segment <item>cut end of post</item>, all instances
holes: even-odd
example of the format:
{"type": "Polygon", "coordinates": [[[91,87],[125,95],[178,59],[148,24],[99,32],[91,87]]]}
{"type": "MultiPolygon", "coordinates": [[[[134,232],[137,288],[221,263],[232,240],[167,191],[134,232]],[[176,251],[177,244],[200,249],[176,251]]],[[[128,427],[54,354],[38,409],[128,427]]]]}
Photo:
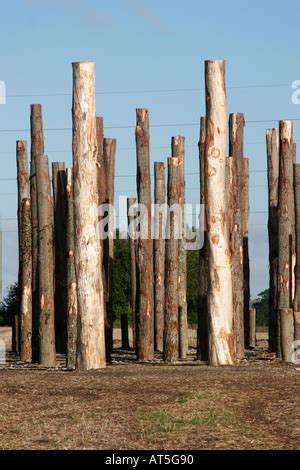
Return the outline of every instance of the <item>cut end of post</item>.
{"type": "Polygon", "coordinates": [[[144,108],[137,108],[136,111],[137,122],[142,121],[140,122],[145,122],[147,120],[149,113],[148,109],[144,108]]]}
{"type": "Polygon", "coordinates": [[[280,135],[281,139],[292,141],[293,131],[293,122],[290,120],[283,120],[279,122],[280,135]]]}

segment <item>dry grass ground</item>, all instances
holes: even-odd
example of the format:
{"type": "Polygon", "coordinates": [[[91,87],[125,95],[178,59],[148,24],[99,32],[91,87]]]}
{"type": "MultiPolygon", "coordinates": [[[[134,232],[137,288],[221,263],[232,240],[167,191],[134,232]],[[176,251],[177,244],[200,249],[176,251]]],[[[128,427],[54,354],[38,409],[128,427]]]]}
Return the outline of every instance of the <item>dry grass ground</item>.
{"type": "Polygon", "coordinates": [[[19,368],[0,370],[1,387],[0,444],[0,449],[300,449],[299,383],[300,373],[294,367],[275,362],[246,362],[231,368],[212,368],[200,365],[165,366],[161,365],[115,364],[102,371],[83,373],[54,370],[50,371],[19,368]]]}

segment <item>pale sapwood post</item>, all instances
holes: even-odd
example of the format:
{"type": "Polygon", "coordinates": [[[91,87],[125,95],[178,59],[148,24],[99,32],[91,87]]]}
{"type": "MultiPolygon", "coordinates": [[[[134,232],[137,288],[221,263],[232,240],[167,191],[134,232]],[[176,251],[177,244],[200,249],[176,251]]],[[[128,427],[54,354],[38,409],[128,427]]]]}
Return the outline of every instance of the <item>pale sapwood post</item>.
{"type": "Polygon", "coordinates": [[[33,319],[32,342],[32,358],[33,362],[39,362],[39,297],[38,274],[38,218],[37,195],[37,189],[35,163],[39,155],[44,155],[44,135],[43,130],[42,107],[40,104],[32,104],[31,107],[30,121],[31,135],[31,151],[30,174],[30,188],[31,210],[32,236],[32,315],[33,319]]]}
{"type": "Polygon", "coordinates": [[[179,245],[177,236],[181,231],[181,226],[178,231],[178,225],[180,222],[180,212],[178,212],[179,198],[179,158],[168,158],[168,184],[167,188],[168,200],[168,212],[166,236],[165,257],[166,266],[165,267],[165,313],[164,336],[164,347],[163,356],[165,362],[174,362],[178,360],[179,354],[179,340],[178,321],[179,317],[178,312],[179,308],[178,287],[178,263],[179,245]]]}
{"type": "Polygon", "coordinates": [[[130,251],[130,269],[131,295],[131,299],[130,301],[132,317],[132,327],[133,345],[133,349],[136,350],[136,288],[136,248],[135,243],[136,231],[135,224],[134,207],[136,203],[136,198],[127,198],[127,208],[128,224],[128,228],[130,251]]]}
{"type": "MultiPolygon", "coordinates": [[[[16,143],[17,178],[18,200],[18,235],[19,257],[18,280],[18,284],[19,300],[21,297],[21,287],[22,281],[21,277],[22,269],[22,232],[21,228],[22,216],[22,205],[23,199],[27,199],[30,197],[29,186],[28,166],[27,153],[27,142],[19,139],[16,143]]],[[[14,344],[18,343],[18,349],[20,349],[20,345],[21,337],[12,339],[14,344]]],[[[13,335],[17,332],[13,327],[13,335]]],[[[19,317],[19,323],[21,320],[20,315],[19,317]]],[[[19,326],[19,331],[21,331],[19,326]]]]}
{"type": "Polygon", "coordinates": [[[151,232],[152,224],[151,201],[150,157],[149,113],[147,109],[136,109],[136,128],[135,132],[136,142],[137,168],[137,183],[138,203],[144,207],[146,212],[141,219],[142,232],[145,231],[145,237],[142,233],[137,241],[137,284],[138,288],[137,303],[137,356],[138,360],[147,361],[154,359],[154,304],[153,300],[154,296],[153,287],[153,244],[151,232]]]}
{"type": "Polygon", "coordinates": [[[182,231],[181,236],[178,242],[179,257],[178,262],[179,262],[178,269],[178,285],[179,307],[180,322],[179,323],[179,356],[182,360],[186,358],[188,350],[188,329],[187,306],[187,266],[186,243],[185,196],[185,138],[182,136],[172,137],[171,145],[172,149],[172,158],[178,158],[179,164],[179,203],[181,207],[181,219],[182,231]]]}
{"type": "MultiPolygon", "coordinates": [[[[292,216],[294,198],[293,185],[293,144],[292,140],[293,126],[291,121],[280,121],[279,126],[279,178],[278,201],[278,297],[278,310],[291,308],[291,291],[293,283],[291,276],[291,265],[292,261],[291,254],[291,243],[293,235],[292,216]]],[[[282,344],[281,331],[282,322],[278,315],[278,329],[279,339],[277,342],[277,351],[278,357],[282,357],[282,351],[281,346],[282,344]]],[[[283,317],[288,319],[288,315],[283,317]]]]}
{"type": "Polygon", "coordinates": [[[20,292],[20,320],[21,346],[20,351],[21,361],[26,362],[32,362],[32,249],[31,226],[31,218],[30,199],[26,198],[23,198],[21,208],[21,256],[21,273],[20,277],[21,281],[20,292]]]}
{"type": "Polygon", "coordinates": [[[155,351],[163,352],[164,313],[165,279],[165,200],[166,196],[165,183],[165,166],[163,162],[155,162],[154,166],[155,186],[155,202],[154,225],[155,230],[154,249],[154,318],[155,340],[155,351]]]}
{"type": "Polygon", "coordinates": [[[58,353],[66,354],[67,350],[67,206],[65,162],[52,162],[52,175],[54,214],[54,239],[55,261],[55,319],[56,341],[56,349],[58,353]]]}
{"type": "Polygon", "coordinates": [[[78,326],[77,359],[77,368],[82,370],[97,369],[105,367],[105,331],[104,327],[105,309],[103,286],[103,279],[101,267],[102,254],[98,222],[98,211],[97,150],[96,121],[95,80],[94,62],[79,62],[73,64],[73,106],[72,110],[73,126],[73,174],[74,196],[75,252],[75,265],[77,292],[78,326]]]}
{"type": "Polygon", "coordinates": [[[35,162],[37,193],[38,221],[38,265],[39,305],[39,363],[48,367],[54,367],[56,363],[55,336],[54,313],[54,255],[53,232],[53,209],[51,195],[51,187],[49,174],[48,159],[46,155],[39,155],[35,162]]]}
{"type": "Polygon", "coordinates": [[[278,263],[278,192],[279,170],[279,148],[278,129],[274,128],[272,129],[268,129],[266,135],[267,154],[268,176],[268,226],[269,248],[269,331],[269,352],[277,352],[277,341],[278,335],[277,331],[278,317],[277,275],[278,263]]]}
{"type": "MultiPolygon", "coordinates": [[[[205,216],[200,215],[203,220],[203,226],[200,225],[200,230],[203,230],[203,245],[200,249],[199,254],[199,305],[198,320],[197,343],[197,359],[204,361],[208,361],[208,320],[207,303],[208,281],[208,245],[206,223],[205,216]]],[[[206,164],[205,159],[206,123],[206,118],[201,116],[200,125],[199,154],[200,182],[200,197],[201,211],[205,211],[205,196],[206,164]]]]}
{"type": "Polygon", "coordinates": [[[232,365],[235,359],[234,344],[233,319],[232,284],[229,241],[228,232],[228,219],[226,199],[226,147],[227,125],[225,77],[225,61],[210,61],[205,62],[206,102],[206,175],[205,188],[206,216],[208,239],[209,283],[208,298],[209,352],[209,364],[214,366],[223,365],[232,365]]]}
{"type": "Polygon", "coordinates": [[[281,352],[282,360],[286,362],[292,362],[292,358],[294,351],[294,325],[293,308],[280,308],[279,311],[280,328],[280,332],[281,352]]]}
{"type": "Polygon", "coordinates": [[[77,294],[74,255],[75,246],[74,245],[75,230],[74,221],[74,208],[73,185],[73,173],[72,168],[66,168],[66,183],[67,205],[67,285],[67,369],[75,369],[76,365],[77,333],[77,294]]]}

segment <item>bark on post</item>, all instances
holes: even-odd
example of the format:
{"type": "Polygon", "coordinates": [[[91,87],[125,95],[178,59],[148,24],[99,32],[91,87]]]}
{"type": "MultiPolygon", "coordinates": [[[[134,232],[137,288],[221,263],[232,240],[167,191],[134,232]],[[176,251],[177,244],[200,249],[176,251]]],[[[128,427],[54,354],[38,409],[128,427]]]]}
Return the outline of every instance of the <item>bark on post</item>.
{"type": "Polygon", "coordinates": [[[179,337],[178,332],[179,309],[178,286],[178,263],[179,245],[177,236],[181,228],[178,231],[178,223],[180,223],[180,214],[178,214],[179,196],[179,181],[180,177],[179,162],[179,158],[168,158],[168,208],[167,233],[165,251],[165,258],[166,262],[165,269],[165,314],[164,337],[164,352],[163,356],[165,362],[174,362],[178,360],[179,350],[179,337]],[[177,204],[177,211],[175,206],[177,204]]]}
{"type": "Polygon", "coordinates": [[[67,212],[66,189],[66,181],[65,164],[62,162],[54,162],[52,165],[52,175],[54,207],[54,236],[55,258],[55,317],[56,349],[58,353],[66,354],[67,350],[67,241],[66,237],[67,229],[67,212]]]}
{"type": "Polygon", "coordinates": [[[229,118],[229,152],[230,158],[227,162],[229,166],[229,185],[228,192],[230,196],[230,215],[229,219],[230,229],[230,245],[231,251],[233,294],[234,323],[235,341],[236,355],[238,359],[243,359],[245,355],[244,320],[244,265],[243,244],[244,226],[245,222],[241,204],[241,195],[243,184],[244,162],[244,130],[245,122],[243,113],[232,113],[229,118]]]}
{"type": "MultiPolygon", "coordinates": [[[[18,201],[18,232],[19,254],[18,284],[19,294],[20,299],[21,297],[21,287],[22,281],[21,277],[22,267],[22,232],[21,228],[22,216],[22,205],[23,199],[27,199],[30,197],[29,192],[29,179],[28,172],[27,149],[27,142],[19,140],[16,143],[17,175],[18,201]]],[[[14,338],[13,342],[19,342],[20,347],[20,338],[14,338]]],[[[13,333],[15,333],[15,329],[13,329],[13,333]]],[[[21,321],[20,315],[19,320],[21,321]]]]}
{"type": "Polygon", "coordinates": [[[278,336],[277,327],[278,319],[277,286],[278,251],[278,190],[279,168],[278,129],[274,128],[275,129],[268,129],[266,135],[267,153],[268,175],[268,225],[269,247],[269,352],[277,352],[277,340],[278,336]]]}
{"type": "MultiPolygon", "coordinates": [[[[199,278],[199,306],[198,321],[197,344],[197,360],[208,361],[208,318],[207,303],[208,281],[209,274],[208,271],[208,244],[206,222],[204,217],[204,223],[203,227],[199,226],[203,231],[203,245],[199,252],[199,261],[200,265],[199,278]]],[[[199,156],[200,180],[200,197],[201,211],[205,211],[205,192],[206,168],[205,153],[206,131],[206,118],[201,116],[200,125],[199,156]]]]}
{"type": "Polygon", "coordinates": [[[104,166],[104,170],[106,181],[106,191],[104,203],[109,205],[108,217],[107,236],[104,240],[103,247],[103,254],[104,268],[106,279],[105,285],[106,315],[107,320],[106,323],[106,350],[107,362],[111,360],[111,355],[113,343],[113,323],[112,298],[113,267],[114,247],[114,215],[111,207],[114,205],[114,185],[115,167],[116,145],[116,140],[105,138],[103,141],[103,154],[102,165],[104,166]]]}
{"type": "Polygon", "coordinates": [[[279,311],[281,344],[281,350],[282,360],[286,362],[292,362],[292,356],[294,352],[294,327],[293,308],[280,308],[279,311]]]}
{"type": "Polygon", "coordinates": [[[179,262],[178,271],[178,286],[179,308],[181,319],[179,323],[180,328],[179,331],[179,356],[182,360],[186,358],[188,350],[188,329],[186,287],[187,289],[187,268],[186,245],[185,233],[186,229],[185,224],[185,176],[184,172],[185,166],[185,138],[181,136],[172,137],[171,147],[172,146],[172,158],[178,158],[179,166],[179,202],[182,212],[181,216],[182,232],[181,236],[178,242],[179,257],[178,262],[179,262]]]}
{"type": "Polygon", "coordinates": [[[228,157],[226,161],[228,196],[228,213],[230,241],[230,246],[232,269],[233,310],[234,334],[235,351],[237,359],[242,359],[245,357],[244,336],[244,284],[243,279],[244,275],[243,266],[243,241],[242,224],[240,200],[241,188],[237,158],[233,157],[228,157]]]}
{"type": "Polygon", "coordinates": [[[295,334],[295,340],[300,342],[300,164],[294,164],[294,183],[295,201],[296,235],[296,257],[295,282],[294,312],[295,334]]]}
{"type": "Polygon", "coordinates": [[[128,227],[130,250],[130,263],[131,285],[131,301],[130,301],[132,317],[132,329],[133,345],[133,349],[136,350],[136,245],[135,241],[136,235],[135,221],[134,212],[134,207],[136,203],[136,198],[127,198],[127,205],[128,227]]]}
{"type": "Polygon", "coordinates": [[[249,344],[250,348],[255,348],[256,346],[256,310],[255,308],[251,308],[250,311],[250,317],[249,326],[250,324],[249,333],[250,337],[249,338],[249,344]]]}
{"type": "Polygon", "coordinates": [[[155,162],[154,166],[155,184],[155,203],[154,226],[155,233],[154,244],[154,318],[155,340],[155,350],[161,352],[163,351],[164,319],[165,273],[165,215],[164,211],[165,203],[165,166],[163,162],[155,162]]]}
{"type": "Polygon", "coordinates": [[[146,232],[146,238],[140,236],[137,242],[137,274],[139,290],[139,294],[137,300],[137,354],[138,360],[147,361],[154,359],[154,318],[153,309],[154,305],[153,300],[153,246],[151,234],[151,193],[150,170],[150,145],[149,122],[148,109],[136,109],[136,116],[137,120],[135,133],[136,141],[137,167],[137,183],[138,203],[144,207],[146,211],[145,216],[141,218],[142,229],[144,228],[146,232]]]}
{"type": "MultiPolygon", "coordinates": [[[[292,133],[293,127],[291,121],[280,121],[279,128],[279,178],[278,201],[278,295],[278,307],[279,311],[283,309],[289,309],[291,306],[291,291],[292,287],[291,270],[291,251],[292,229],[291,213],[294,208],[293,205],[293,152],[292,133]]],[[[278,331],[280,340],[277,343],[277,355],[282,358],[282,348],[281,350],[282,340],[281,330],[282,322],[278,316],[278,331]]],[[[288,316],[282,317],[288,320],[288,316]]]]}
{"type": "Polygon", "coordinates": [[[232,283],[230,261],[230,251],[228,235],[228,223],[226,211],[226,143],[227,127],[226,104],[225,75],[225,61],[205,61],[206,101],[206,179],[205,183],[206,217],[209,252],[209,273],[210,281],[208,293],[209,355],[209,365],[231,365],[234,361],[233,308],[232,301],[232,283]]]}
{"type": "Polygon", "coordinates": [[[73,172],[71,168],[66,168],[66,183],[67,205],[67,369],[75,369],[76,365],[76,355],[77,333],[77,294],[74,255],[74,238],[75,234],[74,217],[73,179],[73,172]]]}
{"type": "Polygon", "coordinates": [[[32,236],[32,314],[33,320],[32,343],[32,356],[33,362],[39,362],[39,297],[38,274],[38,219],[37,196],[37,189],[35,163],[39,155],[44,155],[44,136],[43,131],[42,108],[41,104],[33,104],[31,107],[30,123],[31,129],[31,152],[30,175],[30,188],[31,210],[32,236]]]}
{"type": "Polygon", "coordinates": [[[51,196],[51,188],[49,175],[48,160],[47,155],[39,155],[35,162],[37,190],[38,222],[38,269],[39,277],[38,281],[39,289],[39,363],[48,367],[54,367],[56,363],[55,338],[54,311],[54,257],[53,234],[53,210],[51,196]]]}
{"type": "Polygon", "coordinates": [[[243,259],[244,281],[244,336],[245,348],[248,349],[249,347],[249,318],[250,296],[250,270],[249,247],[249,218],[250,214],[249,199],[249,159],[243,158],[243,164],[244,168],[243,175],[241,190],[242,217],[243,229],[243,259]]]}
{"type": "Polygon", "coordinates": [[[78,326],[77,361],[77,367],[84,370],[105,368],[105,337],[104,328],[105,308],[101,265],[102,253],[98,230],[98,196],[97,171],[96,111],[94,63],[90,62],[73,63],[73,107],[72,111],[73,125],[73,173],[74,195],[74,221],[76,229],[75,236],[75,264],[77,292],[78,326]]]}
{"type": "Polygon", "coordinates": [[[21,279],[20,294],[20,316],[21,338],[21,361],[26,362],[31,362],[32,358],[32,284],[31,286],[32,278],[32,250],[31,227],[31,218],[30,199],[24,198],[22,202],[21,211],[21,255],[22,255],[20,279],[21,279]]]}

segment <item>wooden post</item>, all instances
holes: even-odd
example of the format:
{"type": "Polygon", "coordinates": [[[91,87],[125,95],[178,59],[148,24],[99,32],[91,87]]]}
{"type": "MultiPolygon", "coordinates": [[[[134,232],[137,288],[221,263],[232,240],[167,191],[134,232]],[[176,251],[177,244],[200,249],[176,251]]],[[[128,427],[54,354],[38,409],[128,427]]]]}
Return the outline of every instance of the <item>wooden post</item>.
{"type": "Polygon", "coordinates": [[[294,329],[293,308],[280,308],[279,311],[280,327],[281,349],[282,360],[286,362],[292,362],[292,356],[294,352],[294,329]]]}
{"type": "Polygon", "coordinates": [[[54,236],[55,258],[55,317],[56,349],[58,353],[66,354],[67,350],[67,241],[66,237],[67,231],[67,212],[66,189],[66,181],[65,164],[62,162],[54,162],[52,165],[52,174],[54,213],[54,236]]]}
{"type": "Polygon", "coordinates": [[[255,308],[251,308],[249,312],[250,313],[250,317],[249,326],[250,326],[249,331],[250,336],[249,339],[249,344],[250,348],[255,348],[256,346],[256,310],[255,308]]]}
{"type": "Polygon", "coordinates": [[[121,314],[121,333],[122,349],[127,350],[129,349],[129,344],[128,325],[128,315],[126,314],[121,314]]]}
{"type": "Polygon", "coordinates": [[[155,162],[154,166],[155,184],[155,204],[154,225],[155,229],[154,250],[154,318],[155,340],[155,351],[163,352],[164,313],[165,279],[165,215],[164,211],[165,205],[165,166],[163,162],[155,162]]]}
{"type": "Polygon", "coordinates": [[[300,164],[294,164],[294,183],[295,201],[296,235],[296,261],[295,280],[295,288],[294,311],[295,333],[295,340],[300,342],[300,164]]]}
{"type": "Polygon", "coordinates": [[[278,334],[277,329],[278,317],[277,290],[277,278],[278,256],[278,190],[279,168],[278,129],[274,128],[275,129],[268,129],[266,135],[267,153],[268,175],[268,225],[269,247],[269,352],[277,352],[277,342],[278,334]]]}
{"type": "MultiPolygon", "coordinates": [[[[112,296],[113,268],[114,246],[114,219],[113,214],[109,210],[108,217],[107,238],[104,239],[103,248],[103,254],[104,268],[106,279],[105,285],[106,287],[105,291],[106,309],[106,352],[107,362],[111,361],[111,355],[113,344],[113,325],[112,296]]],[[[103,154],[102,165],[104,168],[106,183],[106,191],[104,203],[109,204],[110,206],[114,205],[114,185],[115,167],[116,145],[116,140],[112,139],[104,138],[103,143],[103,154]]]]}
{"type": "Polygon", "coordinates": [[[176,235],[176,230],[178,233],[178,225],[181,221],[178,220],[178,215],[172,206],[179,205],[179,181],[180,177],[179,162],[179,158],[168,158],[168,209],[167,232],[165,252],[166,265],[165,276],[165,314],[164,337],[164,362],[174,362],[178,360],[179,348],[178,322],[179,318],[178,277],[178,266],[179,244],[176,235]]]}
{"type": "Polygon", "coordinates": [[[242,221],[240,203],[241,187],[238,169],[239,171],[238,159],[234,157],[228,157],[226,161],[228,196],[228,210],[230,250],[231,254],[232,270],[233,309],[234,325],[234,337],[236,357],[241,360],[245,357],[244,336],[244,290],[243,251],[243,242],[242,221]]]}
{"type": "Polygon", "coordinates": [[[225,61],[206,61],[205,66],[206,96],[206,179],[205,183],[206,215],[209,251],[209,272],[210,282],[208,292],[209,358],[210,365],[232,365],[235,357],[234,350],[233,316],[232,293],[232,282],[230,260],[230,251],[228,235],[228,218],[226,212],[226,143],[227,127],[226,104],[225,75],[225,61]]]}
{"type": "Polygon", "coordinates": [[[141,221],[142,226],[147,225],[147,232],[148,236],[144,238],[140,237],[137,242],[137,274],[139,290],[137,309],[137,354],[138,360],[147,361],[154,359],[154,345],[153,284],[153,244],[151,234],[151,222],[152,218],[151,209],[151,193],[150,170],[150,145],[149,122],[148,109],[136,109],[136,116],[137,120],[135,133],[136,139],[137,169],[137,183],[138,203],[144,207],[147,212],[141,221]]]}
{"type": "Polygon", "coordinates": [[[73,173],[74,195],[74,221],[76,229],[75,236],[75,264],[77,291],[78,325],[77,366],[81,370],[97,369],[105,367],[105,337],[104,326],[105,310],[102,273],[101,267],[102,253],[98,230],[98,203],[97,162],[96,117],[95,84],[94,63],[90,62],[73,63],[73,107],[72,111],[73,125],[73,173]]]}
{"type": "Polygon", "coordinates": [[[38,281],[39,289],[39,352],[40,358],[39,362],[43,365],[49,367],[54,367],[56,363],[55,338],[54,313],[54,257],[53,234],[53,210],[51,198],[51,189],[48,164],[48,159],[46,155],[39,155],[35,162],[37,193],[38,219],[38,271],[39,277],[38,281]]]}
{"type": "Polygon", "coordinates": [[[187,267],[186,244],[185,233],[186,229],[185,224],[185,173],[184,175],[185,167],[185,138],[181,136],[172,137],[171,145],[172,149],[172,158],[178,158],[179,164],[179,203],[181,207],[182,213],[181,215],[182,231],[181,237],[178,242],[179,257],[178,276],[178,285],[179,307],[181,314],[181,320],[179,324],[180,328],[179,333],[179,356],[182,360],[186,358],[188,350],[188,330],[187,307],[187,295],[186,291],[187,287],[187,267]]]}
{"type": "Polygon", "coordinates": [[[30,123],[31,127],[31,152],[30,175],[30,188],[31,210],[32,236],[32,314],[33,320],[32,343],[32,358],[33,362],[39,362],[39,297],[38,274],[38,219],[37,196],[37,189],[35,163],[39,155],[44,155],[44,136],[43,131],[42,108],[41,104],[33,104],[31,107],[30,123]]]}
{"type": "MultiPolygon", "coordinates": [[[[17,176],[18,200],[18,232],[19,254],[18,284],[19,293],[19,297],[21,300],[21,287],[22,281],[21,277],[22,267],[22,232],[21,228],[22,216],[22,205],[23,199],[30,197],[29,192],[28,162],[27,159],[27,142],[19,140],[16,144],[17,176]]],[[[13,342],[18,341],[20,347],[20,338],[14,338],[13,342]]],[[[21,321],[20,315],[18,320],[21,321]]],[[[15,331],[13,329],[13,334],[15,331]]]]}
{"type": "Polygon", "coordinates": [[[21,261],[21,273],[20,277],[21,281],[20,292],[21,295],[20,300],[20,316],[21,338],[21,361],[26,362],[31,362],[32,358],[32,277],[32,250],[31,227],[31,218],[30,199],[24,198],[22,202],[21,211],[21,252],[22,256],[21,261]]]}
{"type": "Polygon", "coordinates": [[[243,185],[244,167],[244,130],[245,122],[243,113],[232,113],[229,118],[229,154],[232,159],[228,161],[230,177],[228,192],[230,196],[230,243],[232,263],[233,301],[234,315],[234,325],[236,353],[238,359],[243,359],[245,355],[244,320],[244,281],[244,266],[243,241],[245,230],[245,215],[242,210],[241,197],[243,185]]]}
{"type": "Polygon", "coordinates": [[[76,365],[76,355],[77,333],[77,294],[74,255],[74,239],[75,235],[74,216],[73,180],[73,173],[71,168],[66,168],[66,183],[67,205],[67,369],[75,369],[76,365]]]}
{"type": "MultiPolygon", "coordinates": [[[[291,291],[293,283],[291,277],[291,252],[292,224],[291,215],[293,208],[293,150],[292,137],[293,127],[291,121],[280,121],[279,126],[279,178],[278,201],[278,296],[278,307],[279,311],[283,309],[289,309],[291,306],[291,291]]],[[[282,352],[281,348],[282,342],[281,325],[285,318],[289,321],[288,316],[284,315],[282,320],[278,317],[278,330],[280,341],[277,342],[277,355],[282,358],[282,352]]]]}
{"type": "Polygon", "coordinates": [[[249,327],[250,329],[249,320],[250,294],[250,270],[249,247],[249,218],[250,214],[249,199],[249,159],[244,158],[243,161],[244,170],[241,190],[241,194],[243,233],[243,253],[244,285],[244,336],[245,348],[249,350],[249,327]]]}
{"type": "Polygon", "coordinates": [[[136,198],[127,198],[127,208],[129,233],[130,255],[130,263],[131,285],[131,303],[130,301],[132,316],[132,322],[133,344],[133,349],[136,350],[136,245],[135,240],[136,234],[133,209],[131,209],[136,203],[136,198]]]}
{"type": "MultiPolygon", "coordinates": [[[[199,261],[200,265],[199,276],[199,305],[198,320],[197,343],[197,360],[208,361],[208,318],[207,303],[208,281],[208,244],[206,222],[204,216],[204,226],[199,228],[203,230],[203,245],[199,252],[199,261]]],[[[201,211],[205,211],[205,187],[206,171],[205,152],[206,130],[206,118],[201,116],[200,125],[199,154],[200,182],[200,197],[201,211]]]]}

